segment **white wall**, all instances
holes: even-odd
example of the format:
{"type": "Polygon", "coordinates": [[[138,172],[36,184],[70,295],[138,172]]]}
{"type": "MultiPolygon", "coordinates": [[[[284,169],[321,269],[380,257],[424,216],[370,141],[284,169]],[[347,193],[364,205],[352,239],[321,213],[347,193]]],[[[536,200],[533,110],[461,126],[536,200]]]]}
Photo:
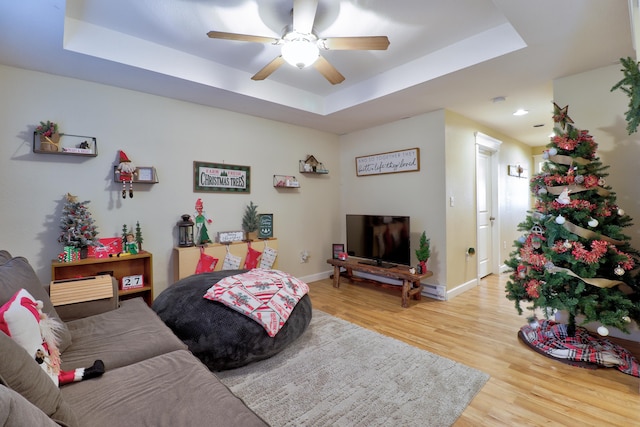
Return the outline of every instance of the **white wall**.
{"type": "Polygon", "coordinates": [[[444,110],[406,119],[341,136],[341,176],[342,208],[340,225],[341,235],[341,242],[345,242],[345,214],[358,214],[407,215],[411,217],[411,231],[412,265],[418,264],[414,253],[423,230],[431,240],[432,255],[428,266],[435,274],[424,282],[441,284],[445,283],[446,260],[445,256],[446,245],[444,201],[444,179],[445,173],[444,150],[444,110]],[[407,149],[415,147],[420,148],[420,171],[357,177],[355,163],[356,157],[407,149]]]}
{"type": "Polygon", "coordinates": [[[28,257],[43,283],[50,281],[50,263],[63,248],[57,241],[63,196],[68,192],[91,202],[88,206],[99,229],[100,237],[119,236],[123,224],[134,227],[137,220],[141,223],[145,249],[153,253],[156,295],[172,282],[172,249],[176,243],[176,223],[184,213],[193,213],[196,198],[202,198],[205,210],[214,220],[212,232],[240,229],[244,207],[253,200],[261,213],[273,213],[275,235],[279,240],[279,268],[302,278],[329,270],[325,260],[330,256],[331,244],[340,238],[338,225],[341,185],[340,152],[336,135],[203,106],[88,82],[4,66],[0,66],[0,176],[3,184],[0,189],[0,248],[7,248],[12,254],[28,257]],[[251,166],[251,194],[194,193],[192,172],[193,160],[251,166]],[[31,152],[33,127],[41,121],[51,120],[59,123],[62,132],[97,137],[99,154],[96,158],[38,154],[31,152]],[[160,183],[152,185],[135,185],[133,199],[121,199],[121,186],[113,182],[113,167],[120,149],[124,150],[132,161],[141,166],[156,166],[160,183]],[[327,176],[311,177],[298,174],[298,161],[308,154],[313,154],[331,171],[327,176]],[[276,190],[272,185],[273,174],[296,175],[301,183],[300,190],[276,190]],[[299,251],[306,249],[312,254],[308,264],[299,263],[299,251]]]}
{"type": "Polygon", "coordinates": [[[635,133],[630,136],[627,134],[625,116],[629,99],[621,90],[610,92],[611,87],[623,78],[622,67],[619,63],[610,66],[559,79],[554,82],[554,97],[557,104],[562,107],[569,105],[568,113],[577,128],[588,130],[598,144],[597,154],[604,166],[609,166],[607,183],[617,195],[617,202],[634,220],[635,225],[625,229],[624,233],[632,238],[632,247],[640,248],[640,192],[637,187],[640,180],[640,134],[635,133]]]}

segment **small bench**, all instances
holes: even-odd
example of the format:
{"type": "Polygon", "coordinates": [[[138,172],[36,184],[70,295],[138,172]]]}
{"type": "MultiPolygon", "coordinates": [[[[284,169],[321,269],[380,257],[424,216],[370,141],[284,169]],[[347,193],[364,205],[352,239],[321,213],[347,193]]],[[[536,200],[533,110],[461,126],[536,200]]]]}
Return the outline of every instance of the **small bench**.
{"type": "Polygon", "coordinates": [[[332,259],[328,259],[327,263],[331,264],[334,268],[333,281],[333,286],[338,289],[340,285],[340,268],[346,268],[344,275],[351,281],[360,281],[374,283],[380,286],[398,288],[398,286],[386,284],[369,279],[358,278],[351,273],[354,271],[359,271],[398,280],[402,280],[403,284],[401,289],[402,295],[401,304],[403,308],[407,308],[409,299],[412,297],[417,300],[421,299],[422,284],[420,282],[424,279],[433,275],[431,271],[421,274],[411,274],[408,267],[396,266],[388,268],[362,263],[350,258],[346,260],[332,259]]]}

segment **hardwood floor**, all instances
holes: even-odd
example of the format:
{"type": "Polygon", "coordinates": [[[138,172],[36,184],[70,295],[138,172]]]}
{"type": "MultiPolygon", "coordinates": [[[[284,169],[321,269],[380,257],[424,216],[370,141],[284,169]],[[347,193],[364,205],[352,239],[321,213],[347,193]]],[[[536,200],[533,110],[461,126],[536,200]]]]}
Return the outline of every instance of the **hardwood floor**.
{"type": "MultiPolygon", "coordinates": [[[[625,374],[614,368],[592,370],[569,366],[536,353],[520,342],[517,337],[518,329],[526,323],[526,314],[519,317],[512,302],[506,299],[504,290],[508,274],[487,276],[479,286],[448,301],[439,301],[424,297],[419,301],[411,300],[408,309],[401,308],[399,291],[362,284],[351,284],[342,278],[340,288],[333,288],[331,278],[310,283],[310,291],[313,307],[338,317],[490,374],[491,378],[474,399],[454,425],[459,426],[625,426],[640,425],[640,379],[625,374]]],[[[625,346],[635,354],[640,354],[640,345],[625,346]]]]}

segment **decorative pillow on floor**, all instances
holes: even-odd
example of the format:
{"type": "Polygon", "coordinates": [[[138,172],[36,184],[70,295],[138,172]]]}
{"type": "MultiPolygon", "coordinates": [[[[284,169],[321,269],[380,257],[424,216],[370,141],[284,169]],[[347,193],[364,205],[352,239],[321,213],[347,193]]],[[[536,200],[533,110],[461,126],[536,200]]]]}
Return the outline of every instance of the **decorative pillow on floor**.
{"type": "Polygon", "coordinates": [[[225,305],[202,297],[213,284],[228,276],[243,273],[243,269],[193,275],[180,280],[167,288],[155,298],[152,308],[167,325],[210,370],[217,371],[241,367],[253,362],[268,358],[280,352],[304,333],[312,318],[312,304],[308,294],[302,297],[291,313],[284,325],[274,337],[270,337],[262,326],[253,320],[225,305]]]}
{"type": "Polygon", "coordinates": [[[308,293],[308,284],[288,274],[278,270],[253,269],[249,272],[224,278],[212,286],[203,297],[220,302],[253,319],[262,325],[271,337],[275,336],[287,320],[291,312],[301,297],[308,293]]]}

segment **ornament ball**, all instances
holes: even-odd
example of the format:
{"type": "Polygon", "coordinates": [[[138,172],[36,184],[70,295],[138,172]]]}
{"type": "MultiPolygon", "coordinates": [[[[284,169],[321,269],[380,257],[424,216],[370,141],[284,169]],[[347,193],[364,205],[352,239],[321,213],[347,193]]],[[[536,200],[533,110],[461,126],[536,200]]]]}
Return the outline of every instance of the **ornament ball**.
{"type": "Polygon", "coordinates": [[[591,227],[597,227],[599,223],[597,219],[592,218],[588,221],[588,225],[591,227]]]}
{"type": "Polygon", "coordinates": [[[598,334],[602,336],[606,336],[609,334],[609,330],[604,326],[601,326],[597,328],[597,330],[598,334]]]}
{"type": "Polygon", "coordinates": [[[566,220],[562,215],[558,215],[555,220],[556,223],[560,225],[564,224],[566,220]]]}

